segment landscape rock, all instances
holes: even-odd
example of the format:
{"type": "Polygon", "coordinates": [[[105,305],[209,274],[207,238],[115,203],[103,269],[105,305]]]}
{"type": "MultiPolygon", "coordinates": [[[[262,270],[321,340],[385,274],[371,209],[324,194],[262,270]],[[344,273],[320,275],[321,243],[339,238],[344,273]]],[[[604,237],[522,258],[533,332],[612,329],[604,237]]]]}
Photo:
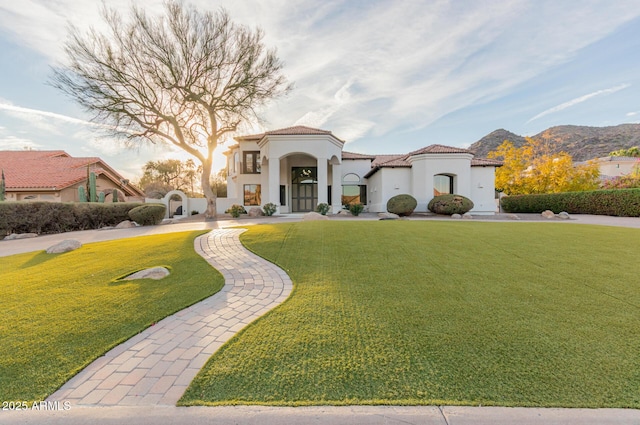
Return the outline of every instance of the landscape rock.
{"type": "Polygon", "coordinates": [[[251,217],[258,217],[263,216],[265,215],[263,210],[259,207],[251,207],[248,212],[248,216],[251,217]]]}
{"type": "Polygon", "coordinates": [[[166,268],[162,267],[154,267],[150,268],[136,272],[124,278],[124,280],[149,279],[159,280],[169,275],[170,271],[166,268]]]}
{"type": "Polygon", "coordinates": [[[117,229],[121,229],[132,228],[136,227],[136,223],[129,220],[126,220],[119,223],[119,224],[114,227],[117,229]]]}
{"type": "Polygon", "coordinates": [[[54,245],[47,248],[46,252],[49,254],[54,254],[63,253],[75,250],[83,246],[80,241],[73,239],[67,239],[69,240],[64,240],[54,245]]]}
{"type": "Polygon", "coordinates": [[[391,220],[398,219],[401,217],[400,216],[394,213],[386,212],[380,212],[382,213],[378,213],[378,217],[382,220],[391,220]]]}
{"type": "Polygon", "coordinates": [[[305,214],[304,213],[303,221],[312,221],[329,220],[329,217],[315,212],[309,212],[305,214]]]}
{"type": "Polygon", "coordinates": [[[570,219],[570,214],[564,211],[558,214],[558,217],[561,219],[570,219]]]}
{"type": "Polygon", "coordinates": [[[340,210],[337,214],[337,215],[352,216],[352,213],[350,211],[342,209],[343,210],[340,210]]]}
{"type": "Polygon", "coordinates": [[[456,214],[452,214],[451,217],[453,219],[460,219],[463,217],[459,214],[455,213],[456,214]]]}
{"type": "Polygon", "coordinates": [[[37,237],[39,235],[36,233],[28,233],[18,234],[12,233],[4,238],[4,240],[11,240],[24,239],[37,237]]]}
{"type": "Polygon", "coordinates": [[[473,219],[473,218],[472,214],[468,213],[464,213],[462,216],[463,219],[473,219]]]}
{"type": "Polygon", "coordinates": [[[550,219],[555,218],[555,214],[551,211],[550,210],[546,210],[541,213],[542,217],[546,219],[550,219]]]}

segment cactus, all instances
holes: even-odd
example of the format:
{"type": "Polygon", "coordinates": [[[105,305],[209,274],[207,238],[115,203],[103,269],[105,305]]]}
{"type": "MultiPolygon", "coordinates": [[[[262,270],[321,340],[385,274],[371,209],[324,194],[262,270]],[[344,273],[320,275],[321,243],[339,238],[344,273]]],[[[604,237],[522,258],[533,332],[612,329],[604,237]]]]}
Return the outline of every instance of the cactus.
{"type": "Polygon", "coordinates": [[[4,171],[3,169],[2,172],[0,183],[0,201],[4,201],[5,199],[6,189],[6,185],[4,171]]]}
{"type": "Polygon", "coordinates": [[[118,191],[118,190],[114,188],[112,194],[112,201],[113,203],[117,203],[119,201],[118,196],[119,196],[118,191]]]}
{"type": "Polygon", "coordinates": [[[98,198],[98,202],[103,203],[104,203],[105,199],[105,194],[104,192],[100,192],[98,198]]]}
{"type": "Polygon", "coordinates": [[[87,202],[87,199],[85,187],[81,186],[78,187],[79,202],[87,202]]]}
{"type": "Polygon", "coordinates": [[[89,177],[89,198],[90,202],[97,202],[96,183],[96,175],[94,172],[90,172],[89,177]]]}

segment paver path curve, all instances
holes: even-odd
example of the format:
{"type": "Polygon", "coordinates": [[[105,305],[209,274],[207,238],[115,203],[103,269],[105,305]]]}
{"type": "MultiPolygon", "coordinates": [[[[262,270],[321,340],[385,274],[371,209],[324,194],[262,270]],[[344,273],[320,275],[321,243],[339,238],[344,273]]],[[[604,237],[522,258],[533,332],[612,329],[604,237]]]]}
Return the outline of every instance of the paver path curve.
{"type": "Polygon", "coordinates": [[[161,321],[100,357],[49,397],[50,401],[67,401],[74,405],[99,406],[175,405],[197,373],[216,350],[241,329],[285,300],[292,290],[292,283],[286,272],[245,249],[239,241],[239,235],[247,229],[217,229],[196,239],[195,250],[224,276],[225,284],[221,291],[206,299],[161,321]]]}

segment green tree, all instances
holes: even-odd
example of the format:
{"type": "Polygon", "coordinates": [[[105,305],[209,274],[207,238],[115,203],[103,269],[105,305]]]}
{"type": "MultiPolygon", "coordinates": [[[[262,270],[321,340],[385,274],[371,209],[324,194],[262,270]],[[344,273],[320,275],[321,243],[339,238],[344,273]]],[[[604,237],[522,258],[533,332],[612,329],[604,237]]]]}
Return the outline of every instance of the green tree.
{"type": "Polygon", "coordinates": [[[527,138],[527,142],[521,148],[516,148],[511,141],[505,140],[495,151],[488,153],[490,158],[502,159],[504,165],[496,170],[495,184],[497,189],[509,195],[522,194],[555,193],[562,192],[593,190],[599,188],[599,168],[595,162],[590,162],[584,165],[574,165],[571,157],[567,152],[551,153],[548,145],[543,142],[527,138]]]}
{"type": "Polygon", "coordinates": [[[640,157],[640,147],[636,146],[633,147],[625,149],[620,149],[609,153],[609,156],[628,157],[640,157]]]}
{"type": "Polygon", "coordinates": [[[190,159],[183,161],[175,159],[167,159],[169,160],[148,161],[143,168],[143,174],[139,181],[139,185],[150,198],[148,191],[155,192],[164,191],[163,195],[170,191],[175,189],[183,191],[191,196],[195,196],[200,187],[197,184],[197,174],[202,171],[201,167],[197,167],[194,161],[190,159]]]}
{"type": "Polygon", "coordinates": [[[102,14],[109,31],[102,33],[95,29],[83,34],[73,26],[65,45],[68,61],[67,66],[54,68],[50,83],[65,93],[94,115],[94,119],[112,129],[111,135],[125,140],[131,146],[140,141],[155,143],[170,143],[187,152],[202,164],[200,182],[207,204],[206,218],[216,217],[216,197],[210,182],[214,150],[237,130],[240,123],[257,119],[256,111],[270,100],[288,91],[290,87],[282,73],[282,65],[274,50],[267,50],[263,43],[263,32],[234,24],[223,9],[204,13],[178,2],[168,1],[165,5],[164,14],[149,16],[134,4],[127,23],[119,13],[105,7],[102,14]]]}

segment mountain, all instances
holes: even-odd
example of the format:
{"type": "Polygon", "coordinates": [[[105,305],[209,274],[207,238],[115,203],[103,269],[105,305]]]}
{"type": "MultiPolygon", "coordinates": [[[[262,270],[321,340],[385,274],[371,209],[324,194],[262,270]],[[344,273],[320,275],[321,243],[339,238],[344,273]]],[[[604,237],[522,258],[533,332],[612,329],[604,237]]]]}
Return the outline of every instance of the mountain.
{"type": "MultiPolygon", "coordinates": [[[[567,152],[573,157],[574,161],[583,161],[599,157],[607,156],[611,151],[640,145],[640,124],[622,124],[617,126],[601,127],[595,127],[564,125],[549,128],[531,137],[532,139],[549,143],[552,147],[553,152],[567,152]]],[[[515,146],[520,147],[526,142],[525,138],[503,129],[499,129],[489,134],[473,144],[468,148],[479,157],[486,157],[489,152],[495,149],[505,140],[513,142],[515,146]]]]}

